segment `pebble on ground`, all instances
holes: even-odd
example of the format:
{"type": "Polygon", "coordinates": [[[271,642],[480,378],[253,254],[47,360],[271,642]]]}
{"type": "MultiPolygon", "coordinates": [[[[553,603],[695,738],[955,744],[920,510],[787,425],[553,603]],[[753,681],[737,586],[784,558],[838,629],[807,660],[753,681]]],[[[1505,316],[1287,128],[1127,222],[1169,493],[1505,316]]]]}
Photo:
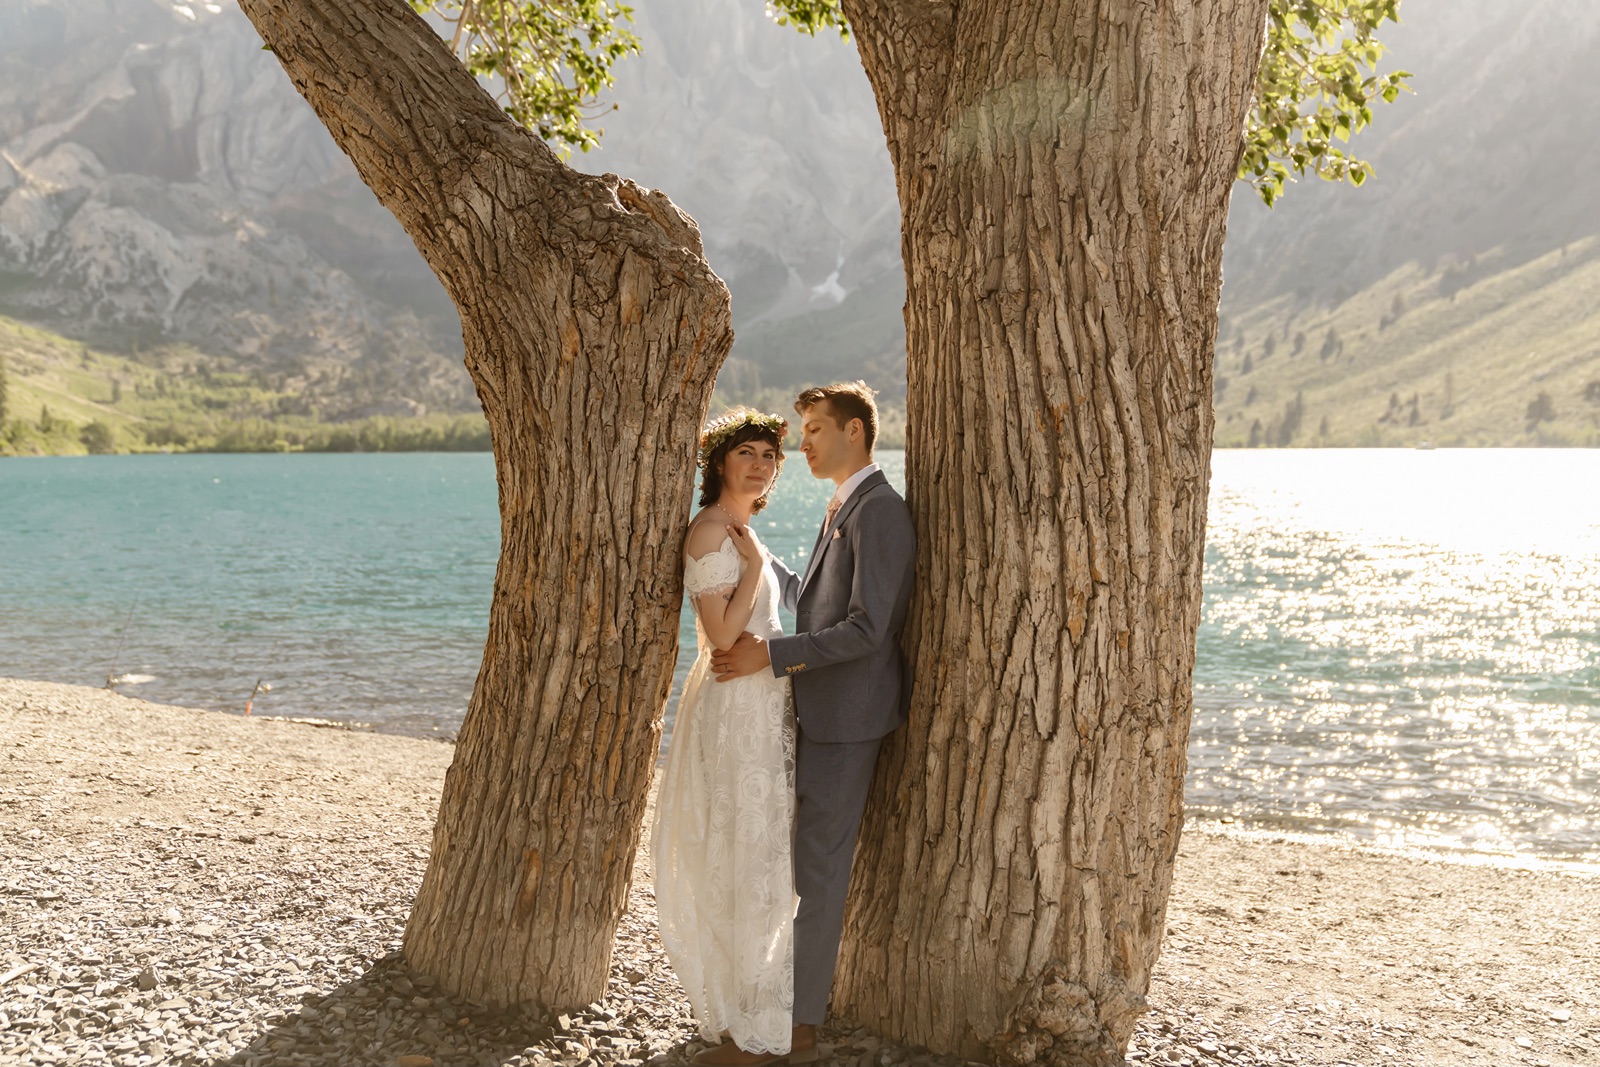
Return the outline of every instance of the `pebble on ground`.
{"type": "MultiPolygon", "coordinates": [[[[425,866],[442,777],[454,750],[437,742],[146,704],[107,691],[0,679],[0,849],[0,1064],[253,1067],[411,1067],[683,1064],[701,1046],[659,942],[643,851],[614,949],[610,983],[600,1002],[556,1017],[492,1012],[452,998],[406,966],[397,949],[408,908],[425,866]]],[[[1161,959],[1127,1061],[1168,1067],[1510,1065],[1577,1067],[1600,1062],[1600,951],[1592,932],[1600,907],[1600,876],[1592,870],[1510,869],[1206,826],[1186,831],[1161,959]]],[[[825,1063],[846,1067],[960,1063],[897,1046],[858,1028],[824,1029],[825,1063]]]]}

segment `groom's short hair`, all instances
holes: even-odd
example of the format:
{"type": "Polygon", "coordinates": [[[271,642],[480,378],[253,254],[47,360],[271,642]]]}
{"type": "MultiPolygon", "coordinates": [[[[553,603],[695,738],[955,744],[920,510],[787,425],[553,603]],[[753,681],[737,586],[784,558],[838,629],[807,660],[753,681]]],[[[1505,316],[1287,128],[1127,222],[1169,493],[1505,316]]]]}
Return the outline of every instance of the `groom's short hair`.
{"type": "Polygon", "coordinates": [[[851,419],[861,419],[867,451],[872,451],[879,427],[878,414],[874,398],[877,392],[861,380],[805,389],[800,393],[794,406],[797,413],[803,414],[819,402],[827,401],[837,426],[843,430],[851,419]]]}

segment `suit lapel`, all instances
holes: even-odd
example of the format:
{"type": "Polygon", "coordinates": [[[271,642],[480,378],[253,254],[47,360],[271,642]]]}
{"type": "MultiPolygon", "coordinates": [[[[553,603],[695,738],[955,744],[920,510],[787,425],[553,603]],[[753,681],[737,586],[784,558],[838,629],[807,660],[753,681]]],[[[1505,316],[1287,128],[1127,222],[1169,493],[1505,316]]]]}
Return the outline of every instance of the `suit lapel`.
{"type": "Polygon", "coordinates": [[[827,532],[831,529],[831,525],[823,528],[819,533],[802,580],[800,594],[802,596],[811,578],[817,567],[822,553],[829,539],[827,532]]]}
{"type": "Polygon", "coordinates": [[[801,591],[803,592],[817,564],[818,558],[822,550],[829,527],[825,526],[819,532],[802,579],[801,591]]]}
{"type": "Polygon", "coordinates": [[[799,596],[803,596],[824,555],[834,539],[833,533],[856,508],[868,493],[878,485],[887,481],[886,477],[880,470],[867,477],[856,489],[835,515],[833,521],[824,528],[820,534],[802,583],[799,596]]]}

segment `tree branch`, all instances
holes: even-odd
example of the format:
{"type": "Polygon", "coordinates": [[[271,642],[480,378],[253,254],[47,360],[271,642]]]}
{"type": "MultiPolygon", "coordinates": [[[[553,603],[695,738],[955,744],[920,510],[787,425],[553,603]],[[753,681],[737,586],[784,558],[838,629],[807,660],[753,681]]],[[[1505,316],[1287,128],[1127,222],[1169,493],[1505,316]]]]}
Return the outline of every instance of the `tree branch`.
{"type": "Polygon", "coordinates": [[[874,91],[888,143],[897,171],[923,162],[900,158],[913,142],[909,130],[942,111],[952,61],[956,12],[954,0],[841,0],[841,5],[874,91]]]}
{"type": "Polygon", "coordinates": [[[446,198],[464,191],[451,187],[472,173],[462,164],[487,152],[516,154],[523,165],[550,172],[560,165],[551,151],[515,125],[450,52],[449,47],[403,0],[351,0],[335,4],[296,3],[291,0],[241,0],[241,7],[365,181],[422,245],[446,198]]]}
{"type": "Polygon", "coordinates": [[[490,286],[524,290],[541,269],[580,270],[597,240],[621,242],[681,273],[710,275],[697,225],[664,197],[610,175],[590,176],[567,167],[540,139],[513,121],[449,50],[449,45],[403,0],[242,0],[240,5],[369,187],[402,224],[458,303],[490,286]]]}

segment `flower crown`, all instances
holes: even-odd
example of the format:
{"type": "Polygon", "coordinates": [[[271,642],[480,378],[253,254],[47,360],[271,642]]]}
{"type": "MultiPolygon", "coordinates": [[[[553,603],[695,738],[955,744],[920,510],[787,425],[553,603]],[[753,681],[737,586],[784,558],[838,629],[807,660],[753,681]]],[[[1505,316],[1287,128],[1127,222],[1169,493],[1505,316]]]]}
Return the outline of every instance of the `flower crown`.
{"type": "Polygon", "coordinates": [[[707,467],[715,450],[735,433],[746,426],[754,426],[773,434],[781,443],[787,432],[788,424],[784,418],[775,414],[766,414],[750,409],[739,409],[718,417],[705,425],[700,439],[697,466],[702,469],[707,467]]]}

